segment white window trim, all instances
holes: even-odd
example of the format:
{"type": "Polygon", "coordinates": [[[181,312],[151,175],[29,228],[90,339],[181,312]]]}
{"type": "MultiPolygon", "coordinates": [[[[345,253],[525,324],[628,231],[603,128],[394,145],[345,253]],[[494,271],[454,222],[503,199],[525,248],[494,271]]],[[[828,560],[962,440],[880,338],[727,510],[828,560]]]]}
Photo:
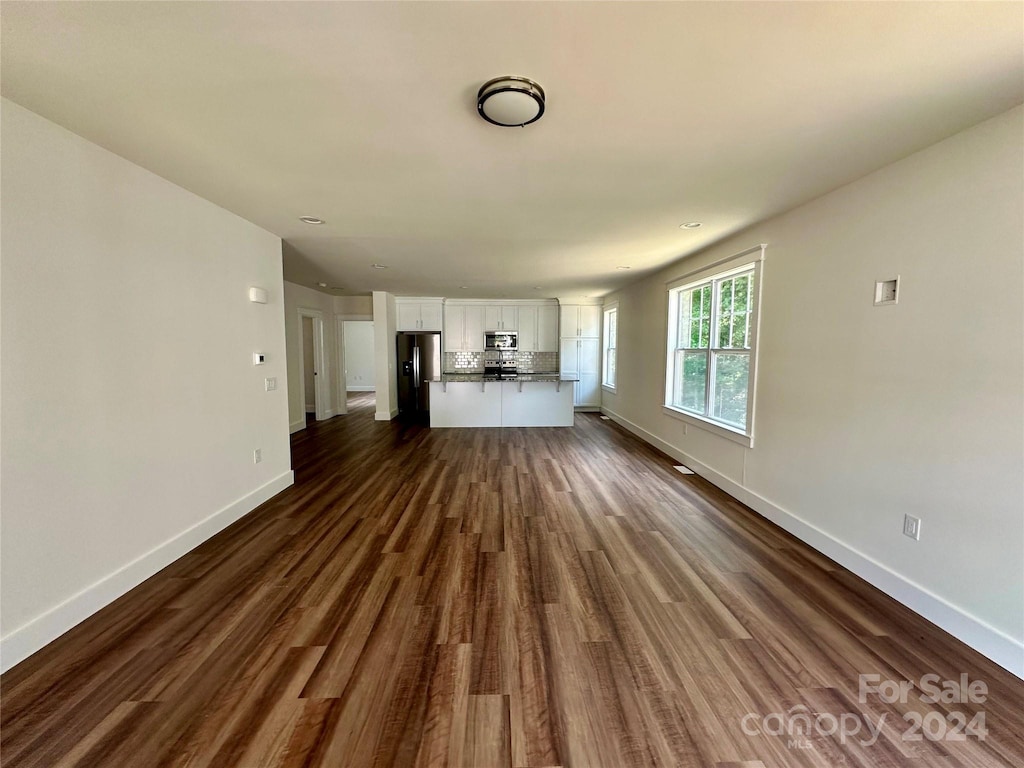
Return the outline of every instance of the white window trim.
{"type": "Polygon", "coordinates": [[[674,325],[678,325],[677,318],[666,318],[665,386],[662,407],[663,414],[753,449],[757,384],[758,354],[763,267],[767,244],[763,243],[680,276],[666,284],[666,291],[670,293],[675,290],[724,276],[731,271],[738,271],[750,264],[754,265],[754,291],[752,297],[749,364],[749,382],[747,405],[746,430],[737,429],[715,420],[670,405],[673,382],[673,369],[668,361],[675,351],[674,325]]]}
{"type": "Polygon", "coordinates": [[[616,353],[616,385],[610,385],[606,383],[606,358],[608,349],[607,344],[606,313],[613,310],[616,312],[616,352],[618,348],[618,320],[617,316],[619,307],[619,303],[616,301],[603,306],[602,311],[602,349],[601,372],[601,386],[604,391],[616,393],[617,389],[618,367],[618,357],[616,353]]]}

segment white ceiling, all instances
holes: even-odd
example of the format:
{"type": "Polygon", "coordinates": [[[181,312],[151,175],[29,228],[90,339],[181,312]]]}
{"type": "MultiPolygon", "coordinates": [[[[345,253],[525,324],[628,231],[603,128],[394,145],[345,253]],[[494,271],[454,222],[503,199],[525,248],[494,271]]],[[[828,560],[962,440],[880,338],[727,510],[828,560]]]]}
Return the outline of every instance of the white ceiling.
{"type": "Polygon", "coordinates": [[[404,294],[488,297],[598,295],[766,217],[799,204],[1024,101],[1024,3],[598,2],[209,2],[44,3],[4,1],[1,6],[2,95],[285,238],[285,278],[312,286],[322,279],[347,294],[379,289],[404,294]],[[495,127],[476,116],[475,91],[487,78],[520,74],[539,81],[548,95],[547,112],[537,124],[518,129],[495,127]],[[316,228],[297,221],[305,213],[328,221],[316,228]],[[698,230],[679,230],[685,221],[704,222],[698,230]]]}

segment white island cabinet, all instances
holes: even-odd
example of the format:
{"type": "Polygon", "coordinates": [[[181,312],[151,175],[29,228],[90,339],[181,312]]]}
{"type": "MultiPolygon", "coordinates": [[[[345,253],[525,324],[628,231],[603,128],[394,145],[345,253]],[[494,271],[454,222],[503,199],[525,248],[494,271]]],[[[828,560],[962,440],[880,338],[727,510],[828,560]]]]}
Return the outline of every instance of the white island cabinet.
{"type": "Polygon", "coordinates": [[[502,426],[511,427],[534,427],[538,426],[561,427],[573,426],[573,382],[566,382],[559,384],[553,381],[539,382],[526,381],[522,382],[501,382],[502,406],[502,426]]]}
{"type": "Polygon", "coordinates": [[[470,376],[460,376],[453,380],[430,382],[430,427],[567,427],[573,425],[573,381],[565,381],[550,377],[537,377],[543,380],[484,381],[470,376]]]}
{"type": "Polygon", "coordinates": [[[502,382],[458,381],[430,382],[430,424],[431,428],[442,427],[501,427],[502,382]]]}

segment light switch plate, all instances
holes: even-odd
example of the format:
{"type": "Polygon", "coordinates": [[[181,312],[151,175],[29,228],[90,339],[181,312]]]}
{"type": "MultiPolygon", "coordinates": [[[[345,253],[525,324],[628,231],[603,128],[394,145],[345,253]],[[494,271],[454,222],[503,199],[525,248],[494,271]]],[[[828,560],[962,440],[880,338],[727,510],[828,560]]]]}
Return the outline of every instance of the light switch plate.
{"type": "Polygon", "coordinates": [[[276,377],[269,377],[265,379],[265,387],[266,391],[273,391],[277,389],[277,384],[276,377]]]}

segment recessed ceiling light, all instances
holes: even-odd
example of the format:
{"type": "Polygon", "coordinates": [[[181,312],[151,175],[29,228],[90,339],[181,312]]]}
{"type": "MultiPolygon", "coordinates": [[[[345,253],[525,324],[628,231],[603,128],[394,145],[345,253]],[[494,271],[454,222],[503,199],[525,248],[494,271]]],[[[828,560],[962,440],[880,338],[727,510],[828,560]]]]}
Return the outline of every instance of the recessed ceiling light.
{"type": "Polygon", "coordinates": [[[299,220],[307,224],[314,225],[320,225],[325,223],[324,220],[317,217],[311,216],[300,216],[299,220]]]}
{"type": "Polygon", "coordinates": [[[325,288],[329,285],[325,282],[321,281],[316,284],[320,287],[325,288]]]}
{"type": "Polygon", "coordinates": [[[458,287],[461,289],[468,289],[468,286],[464,285],[458,287]]]}
{"type": "Polygon", "coordinates": [[[534,286],[534,290],[541,290],[543,289],[542,286],[534,286]]]}
{"type": "Polygon", "coordinates": [[[629,266],[617,266],[616,269],[621,270],[628,270],[632,268],[629,266]]]}
{"type": "Polygon", "coordinates": [[[691,229],[699,228],[703,224],[700,222],[688,222],[680,225],[680,228],[691,229]]]}
{"type": "Polygon", "coordinates": [[[373,263],[375,264],[372,264],[372,268],[377,269],[385,269],[389,268],[388,265],[381,264],[377,263],[373,263]]]}

